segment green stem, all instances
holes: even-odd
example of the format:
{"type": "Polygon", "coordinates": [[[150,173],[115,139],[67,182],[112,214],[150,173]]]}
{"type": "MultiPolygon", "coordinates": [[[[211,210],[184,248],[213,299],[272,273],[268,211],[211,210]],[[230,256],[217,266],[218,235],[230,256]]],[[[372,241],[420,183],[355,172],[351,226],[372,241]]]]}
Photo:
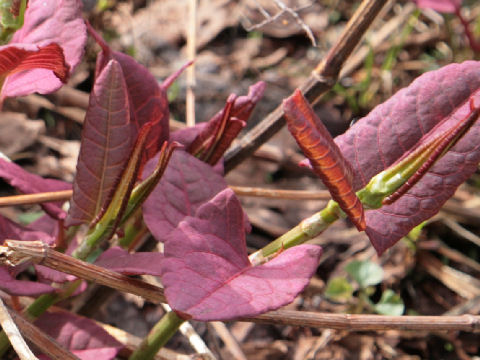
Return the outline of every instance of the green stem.
{"type": "Polygon", "coordinates": [[[338,205],[335,201],[330,201],[323,210],[302,221],[296,226],[260,250],[250,255],[250,260],[253,265],[257,265],[266,261],[271,256],[282,250],[298,245],[312,239],[320,234],[328,228],[331,224],[344,215],[338,205]]]}
{"type": "Polygon", "coordinates": [[[153,359],[158,352],[176,332],[184,321],[175,312],[171,311],[164,315],[160,321],[154,326],[146,338],[142,342],[138,348],[132,354],[129,358],[129,360],[146,360],[153,359]]]}

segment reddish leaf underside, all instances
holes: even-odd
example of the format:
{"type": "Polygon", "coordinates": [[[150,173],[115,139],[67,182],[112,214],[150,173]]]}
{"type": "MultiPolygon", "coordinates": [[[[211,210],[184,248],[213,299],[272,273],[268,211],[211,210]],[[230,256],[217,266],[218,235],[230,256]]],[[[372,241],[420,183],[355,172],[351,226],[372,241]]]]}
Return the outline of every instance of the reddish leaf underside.
{"type": "MultiPolygon", "coordinates": [[[[81,59],[86,41],[86,29],[81,12],[82,3],[78,0],[43,0],[41,1],[29,1],[25,16],[24,24],[21,29],[16,32],[10,42],[12,46],[23,46],[27,44],[37,46],[41,48],[54,43],[58,44],[62,49],[68,67],[72,72],[81,59]]],[[[45,93],[53,92],[62,86],[62,81],[48,69],[31,69],[30,70],[14,74],[7,79],[2,90],[2,96],[23,96],[34,92],[45,93]]]]}
{"type": "MultiPolygon", "coordinates": [[[[173,154],[167,167],[159,183],[145,202],[143,206],[143,215],[145,223],[155,238],[159,241],[163,241],[184,217],[194,215],[198,207],[212,199],[215,195],[227,187],[226,183],[223,177],[219,175],[208,165],[182,150],[176,150],[173,154]]],[[[155,156],[145,166],[144,177],[148,176],[157,164],[158,160],[155,156]]]]}
{"type": "Polygon", "coordinates": [[[50,70],[57,76],[60,81],[66,82],[69,68],[65,61],[62,48],[58,45],[54,43],[43,47],[39,47],[32,45],[28,46],[10,45],[0,47],[0,77],[4,78],[12,74],[24,71],[38,68],[50,70]]]}
{"type": "Polygon", "coordinates": [[[121,66],[113,59],[107,65],[96,80],[91,94],[82,135],[82,142],[77,167],[77,174],[74,182],[72,204],[66,222],[67,226],[90,222],[108,205],[130,154],[131,148],[131,130],[129,105],[126,87],[121,66]]]}
{"type": "Polygon", "coordinates": [[[248,95],[238,97],[233,94],[230,95],[224,108],[208,121],[206,125],[202,127],[195,138],[188,147],[188,152],[198,157],[204,161],[212,165],[216,164],[233,141],[245,125],[253,110],[256,104],[262,98],[265,88],[265,82],[259,82],[249,87],[248,95]]]}
{"type": "Polygon", "coordinates": [[[169,236],[165,244],[165,259],[162,263],[162,281],[169,304],[182,316],[204,321],[225,320],[246,316],[251,316],[275,309],[291,302],[308,283],[310,278],[315,272],[322,249],[318,246],[302,245],[286,250],[269,262],[253,268],[248,259],[246,248],[243,212],[238,200],[229,188],[220,193],[208,203],[198,209],[195,217],[187,217],[169,236]]]}
{"type": "Polygon", "coordinates": [[[330,192],[333,198],[356,226],[359,231],[363,231],[366,227],[363,206],[354,191],[351,184],[353,176],[353,171],[351,165],[343,155],[326,128],[303,96],[300,90],[296,90],[294,94],[283,102],[283,107],[289,131],[291,132],[300,147],[309,160],[315,173],[320,177],[330,192]]]}
{"type": "MultiPolygon", "coordinates": [[[[64,190],[67,190],[71,189],[71,185],[62,181],[51,179],[45,179],[37,175],[29,173],[17,165],[13,163],[0,158],[0,177],[4,179],[12,186],[16,188],[21,192],[27,194],[64,190]]],[[[41,205],[44,211],[55,219],[60,219],[65,218],[65,212],[61,209],[62,203],[60,202],[53,202],[51,203],[44,203],[41,205]]]]}
{"type": "MultiPolygon", "coordinates": [[[[480,62],[468,61],[461,64],[452,64],[420,76],[408,87],[399,91],[387,101],[376,108],[335,140],[345,157],[349,159],[357,175],[354,180],[354,189],[358,190],[367,184],[370,178],[391,165],[414,146],[426,133],[435,128],[434,133],[446,131],[471,113],[469,98],[473,97],[476,105],[480,104],[480,62]]],[[[456,188],[474,173],[480,161],[480,146],[478,141],[480,134],[480,126],[478,121],[427,173],[415,186],[393,204],[384,206],[380,209],[366,212],[367,232],[376,250],[381,253],[391,246],[414,227],[437,213],[448,198],[452,196],[456,188]]]]}
{"type": "Polygon", "coordinates": [[[52,337],[62,346],[83,360],[112,360],[124,346],[110,335],[102,328],[92,320],[64,311],[57,311],[55,312],[47,312],[42,315],[35,321],[35,325],[52,337]]]}

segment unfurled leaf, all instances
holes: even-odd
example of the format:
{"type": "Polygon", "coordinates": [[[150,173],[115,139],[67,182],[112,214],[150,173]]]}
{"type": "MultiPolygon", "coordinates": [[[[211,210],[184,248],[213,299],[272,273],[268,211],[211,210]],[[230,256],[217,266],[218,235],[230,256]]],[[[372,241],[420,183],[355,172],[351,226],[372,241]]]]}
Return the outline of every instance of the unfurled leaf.
{"type": "MultiPolygon", "coordinates": [[[[145,223],[155,238],[159,241],[164,241],[170,232],[187,216],[194,216],[197,209],[227,187],[224,178],[213,171],[212,167],[182,150],[176,150],[173,154],[167,167],[159,183],[145,202],[143,206],[143,214],[145,223]]],[[[157,164],[158,160],[156,156],[145,165],[144,176],[148,176],[157,164]]]]}
{"type": "Polygon", "coordinates": [[[154,76],[145,67],[134,60],[131,56],[111,50],[104,40],[90,27],[89,31],[102,48],[102,52],[98,57],[96,71],[98,75],[111,59],[115,59],[120,65],[124,73],[129,99],[132,122],[135,136],[146,123],[150,123],[152,126],[146,146],[144,159],[142,163],[153,157],[160,149],[165,140],[169,140],[169,113],[167,96],[166,91],[171,82],[183,71],[184,67],[166,81],[166,86],[160,86],[154,76]]]}
{"type": "Polygon", "coordinates": [[[418,7],[428,9],[432,9],[444,13],[455,13],[461,7],[463,0],[414,0],[418,7]]]}
{"type": "Polygon", "coordinates": [[[33,229],[29,227],[25,227],[7,219],[6,217],[0,216],[0,245],[7,239],[16,239],[20,240],[31,241],[40,240],[46,244],[51,245],[54,243],[54,239],[52,235],[48,233],[38,230],[33,229]]]}
{"type": "Polygon", "coordinates": [[[188,146],[187,151],[200,159],[212,165],[215,165],[245,125],[256,104],[261,98],[265,89],[265,82],[259,82],[250,87],[248,95],[239,97],[233,94],[229,96],[224,109],[216,114],[205,126],[203,126],[195,138],[188,146]]]}
{"type": "Polygon", "coordinates": [[[52,337],[62,346],[83,360],[113,360],[124,346],[110,335],[92,320],[64,311],[57,311],[42,314],[35,322],[35,325],[52,337]]]}
{"type": "MultiPolygon", "coordinates": [[[[372,112],[349,128],[346,133],[334,139],[344,155],[349,160],[358,175],[354,179],[354,189],[358,190],[365,186],[373,176],[379,173],[394,163],[406,152],[417,146],[420,139],[433,129],[432,135],[447,131],[471,113],[470,102],[471,97],[476,107],[480,102],[480,62],[469,61],[461,64],[453,64],[425,74],[416,79],[410,86],[398,92],[386,102],[376,107],[372,112]]],[[[478,141],[480,126],[478,122],[444,155],[439,159],[420,181],[398,200],[377,210],[366,211],[367,232],[377,252],[381,253],[391,246],[417,225],[436,214],[446,200],[452,196],[456,188],[462,183],[475,171],[480,160],[480,145],[478,141]]]]}
{"type": "Polygon", "coordinates": [[[72,203],[66,223],[67,226],[91,222],[107,206],[112,196],[123,170],[130,155],[131,147],[131,136],[130,113],[126,86],[121,66],[113,59],[107,65],[96,80],[91,94],[82,135],[82,141],[77,168],[77,173],[74,184],[72,203]]]}
{"type": "Polygon", "coordinates": [[[288,128],[296,140],[298,144],[310,162],[315,172],[322,180],[330,192],[333,198],[356,226],[359,231],[365,230],[365,223],[363,206],[352,188],[353,171],[349,162],[344,157],[326,128],[303,96],[300,90],[296,90],[294,94],[283,102],[283,107],[287,121],[288,128]]]}
{"type": "Polygon", "coordinates": [[[321,252],[321,248],[313,245],[301,245],[286,250],[267,263],[254,267],[249,263],[246,248],[243,211],[232,190],[226,189],[196,211],[196,217],[188,217],[170,234],[165,242],[165,258],[162,264],[162,281],[169,304],[183,317],[205,321],[216,320],[226,320],[244,316],[251,316],[275,309],[291,302],[308,283],[310,278],[315,272],[321,252]]]}
{"type": "MultiPolygon", "coordinates": [[[[81,59],[86,41],[86,29],[81,12],[81,1],[77,0],[30,0],[25,12],[24,23],[21,29],[16,32],[10,42],[10,46],[23,46],[28,44],[41,48],[55,44],[61,47],[70,72],[74,70],[81,59]]],[[[62,80],[48,68],[33,69],[16,73],[8,77],[2,90],[2,96],[20,96],[29,94],[34,92],[47,93],[55,91],[62,85],[62,80]]]]}
{"type": "Polygon", "coordinates": [[[377,304],[374,304],[374,308],[376,312],[382,315],[396,316],[400,316],[404,313],[405,307],[403,302],[399,295],[395,294],[392,290],[388,289],[382,293],[381,298],[377,304]]]}
{"type": "Polygon", "coordinates": [[[345,268],[348,274],[358,283],[361,288],[365,288],[372,285],[376,285],[380,283],[383,279],[383,271],[381,267],[374,263],[370,261],[351,261],[345,268]]]}
{"type": "MultiPolygon", "coordinates": [[[[45,179],[37,175],[29,173],[17,165],[13,163],[0,158],[0,177],[4,179],[12,186],[16,188],[21,192],[27,194],[64,190],[71,189],[71,185],[62,181],[51,179],[45,179]]],[[[65,217],[65,213],[61,208],[62,204],[59,202],[52,202],[50,203],[45,203],[41,204],[42,208],[53,218],[60,219],[65,217]]]]}
{"type": "Polygon", "coordinates": [[[145,274],[157,276],[161,275],[161,263],[163,259],[163,254],[156,252],[147,252],[129,253],[121,248],[119,247],[113,247],[104,252],[97,260],[94,264],[126,275],[141,275],[145,274]]]}

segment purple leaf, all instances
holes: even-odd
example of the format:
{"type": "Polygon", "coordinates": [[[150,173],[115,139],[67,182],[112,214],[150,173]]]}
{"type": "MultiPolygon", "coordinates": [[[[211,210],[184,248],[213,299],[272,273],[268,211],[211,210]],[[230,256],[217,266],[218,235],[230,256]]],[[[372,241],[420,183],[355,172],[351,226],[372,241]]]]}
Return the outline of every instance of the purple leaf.
{"type": "Polygon", "coordinates": [[[147,274],[157,276],[161,275],[161,262],[163,259],[163,253],[147,252],[133,253],[131,254],[119,247],[113,247],[105,251],[94,264],[126,275],[138,275],[147,274]]]}
{"type": "MultiPolygon", "coordinates": [[[[344,134],[335,139],[343,154],[352,163],[357,175],[354,181],[355,191],[364,187],[372,177],[392,164],[413,147],[428,132],[433,129],[437,132],[450,128],[471,113],[469,100],[472,96],[477,107],[480,103],[480,62],[469,61],[461,64],[452,64],[420,76],[408,87],[399,91],[386,102],[378,106],[368,115],[359,121],[344,134]]],[[[480,147],[478,140],[480,133],[480,126],[477,122],[426,174],[423,178],[396,202],[380,209],[366,212],[367,232],[376,250],[381,253],[405,235],[414,227],[437,213],[448,198],[452,196],[456,188],[462,183],[475,171],[480,160],[480,147]]]]}
{"type": "MultiPolygon", "coordinates": [[[[45,179],[37,175],[33,174],[27,172],[17,165],[13,163],[0,158],[0,176],[8,182],[12,186],[16,188],[21,192],[27,194],[42,192],[65,190],[71,189],[71,185],[62,181],[51,179],[45,179]]],[[[60,202],[52,202],[50,203],[43,203],[41,205],[45,212],[57,219],[65,218],[65,212],[61,209],[62,203],[60,202]]]]}
{"type": "Polygon", "coordinates": [[[39,240],[51,246],[54,242],[54,238],[50,235],[42,231],[34,230],[28,227],[24,227],[0,215],[0,245],[7,239],[31,241],[39,240]]]}
{"type": "Polygon", "coordinates": [[[117,61],[111,60],[96,80],[91,94],[82,135],[82,140],[73,190],[73,202],[66,222],[67,226],[75,225],[92,221],[100,212],[104,210],[112,196],[130,154],[131,148],[131,138],[130,115],[127,92],[122,70],[117,61]]]}
{"type": "Polygon", "coordinates": [[[428,8],[444,13],[455,13],[461,7],[463,0],[414,0],[418,7],[428,9],[428,8]]]}
{"type": "Polygon", "coordinates": [[[58,311],[56,312],[49,312],[42,315],[35,321],[35,325],[44,331],[53,338],[61,345],[80,358],[84,360],[107,360],[114,359],[117,354],[124,346],[110,335],[92,320],[64,311],[58,311]]]}
{"type": "MultiPolygon", "coordinates": [[[[177,225],[183,219],[188,216],[194,216],[197,209],[227,187],[224,178],[213,171],[212,167],[182,150],[176,150],[173,154],[160,182],[143,205],[143,214],[145,223],[155,238],[159,241],[164,241],[166,237],[177,225]]],[[[148,176],[157,163],[156,156],[146,164],[144,177],[148,176]]]]}
{"type": "Polygon", "coordinates": [[[278,308],[291,302],[305,287],[316,270],[321,252],[321,247],[309,245],[301,245],[282,252],[269,262],[260,266],[252,267],[247,257],[244,227],[244,214],[238,200],[230,189],[225,189],[208,203],[199,208],[195,217],[188,217],[170,234],[165,242],[165,259],[162,263],[162,281],[169,304],[182,316],[204,321],[233,319],[239,317],[255,315],[278,308]]]}
{"type": "Polygon", "coordinates": [[[49,293],[55,291],[55,288],[49,285],[37,282],[21,280],[16,280],[9,271],[6,266],[0,266],[0,290],[4,291],[13,296],[37,296],[42,294],[49,293]]]}
{"type": "MultiPolygon", "coordinates": [[[[86,28],[81,13],[81,1],[77,0],[30,0],[24,16],[24,24],[21,29],[16,32],[10,42],[10,45],[29,44],[41,47],[55,43],[63,49],[65,60],[72,72],[81,59],[86,41],[86,28]]],[[[57,90],[62,85],[62,81],[48,69],[31,69],[8,77],[2,90],[2,96],[20,96],[29,94],[34,92],[47,93],[57,90]]]]}
{"type": "Polygon", "coordinates": [[[169,113],[166,87],[159,86],[158,82],[152,74],[142,65],[137,62],[130,56],[116,51],[112,51],[108,45],[92,28],[88,28],[91,34],[102,48],[102,53],[98,56],[96,70],[97,74],[105,67],[109,60],[114,59],[119,63],[124,73],[130,105],[131,119],[134,129],[134,137],[139,132],[143,125],[150,122],[152,125],[152,129],[147,140],[144,159],[143,163],[154,156],[160,149],[164,141],[169,140],[169,113]]]}
{"type": "Polygon", "coordinates": [[[34,265],[36,273],[40,282],[47,283],[51,282],[62,283],[69,281],[73,281],[77,279],[77,277],[73,275],[67,274],[51,268],[41,265],[34,265]]]}

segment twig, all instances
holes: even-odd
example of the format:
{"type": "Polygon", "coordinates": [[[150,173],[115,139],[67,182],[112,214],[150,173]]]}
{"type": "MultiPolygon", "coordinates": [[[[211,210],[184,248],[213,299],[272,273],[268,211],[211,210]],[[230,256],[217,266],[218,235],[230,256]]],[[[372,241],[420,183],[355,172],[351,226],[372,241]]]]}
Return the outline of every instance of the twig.
{"type": "MultiPolygon", "coordinates": [[[[185,321],[180,325],[179,330],[188,340],[193,349],[199,354],[206,357],[204,358],[210,360],[215,360],[217,359],[212,352],[208,347],[201,337],[194,328],[189,322],[185,321]]],[[[173,311],[168,304],[162,304],[162,307],[168,312],[166,313],[173,311]]]]}
{"type": "MultiPolygon", "coordinates": [[[[331,197],[328,191],[289,190],[260,188],[256,187],[229,186],[238,196],[248,196],[272,198],[284,199],[301,200],[307,199],[316,200],[329,200],[331,197]]],[[[72,190],[62,190],[64,191],[49,192],[30,194],[19,195],[0,197],[0,207],[21,205],[36,204],[57,201],[69,201],[72,195],[72,190]]]]}
{"type": "MultiPolygon", "coordinates": [[[[386,2],[388,0],[364,0],[346,26],[341,36],[337,42],[330,50],[326,57],[315,69],[307,80],[300,87],[303,93],[312,104],[316,103],[322,95],[334,85],[337,79],[343,65],[359,42],[366,31],[386,2]]],[[[225,156],[225,171],[227,172],[233,169],[282,128],[285,123],[282,106],[278,106],[274,111],[253,128],[228,151],[225,156]]]]}
{"type": "Polygon", "coordinates": [[[232,334],[227,327],[223,322],[213,321],[211,324],[221,339],[232,356],[232,359],[237,360],[248,360],[246,356],[242,350],[236,338],[232,334]]]}
{"type": "Polygon", "coordinates": [[[46,334],[34,325],[25,319],[20,315],[13,311],[10,311],[11,316],[12,316],[26,338],[39,348],[44,354],[49,356],[50,359],[57,360],[79,360],[79,358],[62,347],[57,341],[46,334]]]}
{"type": "MultiPolygon", "coordinates": [[[[480,331],[480,316],[467,315],[455,316],[393,316],[371,315],[327,314],[300,311],[278,310],[254,317],[239,319],[243,321],[300,326],[338,329],[359,331],[364,330],[386,330],[393,329],[434,331],[445,330],[480,331]]],[[[6,247],[0,252],[11,260],[15,258],[24,259],[28,256],[33,262],[36,258],[43,265],[100,283],[107,286],[111,286],[121,291],[129,292],[141,296],[152,303],[166,302],[162,289],[150,284],[118,274],[94,265],[85,263],[57,252],[45,246],[40,242],[34,242],[6,240],[6,247]],[[10,250],[11,254],[6,254],[5,248],[10,250]],[[66,261],[70,262],[71,266],[66,265],[66,261]],[[16,256],[12,253],[19,254],[26,254],[16,256]]]]}
{"type": "Polygon", "coordinates": [[[480,316],[469,315],[451,316],[400,316],[368,315],[360,314],[356,315],[344,314],[318,313],[301,311],[279,310],[253,317],[241,319],[243,321],[249,321],[257,323],[277,324],[321,328],[328,328],[352,331],[381,330],[400,330],[423,331],[465,331],[476,332],[480,331],[480,316]]]}
{"type": "Polygon", "coordinates": [[[281,199],[302,200],[331,200],[331,195],[327,190],[321,191],[297,190],[268,189],[264,188],[235,186],[228,186],[239,196],[243,196],[260,197],[281,199]]]}
{"type": "Polygon", "coordinates": [[[16,265],[26,261],[31,261],[78,277],[87,280],[116,289],[120,291],[134,294],[140,296],[153,303],[166,302],[162,289],[156,286],[137,279],[120,274],[92,264],[87,263],[56,251],[40,241],[28,241],[6,240],[3,246],[0,247],[0,260],[9,265],[16,265]]]}
{"type": "Polygon", "coordinates": [[[257,2],[257,6],[260,12],[265,18],[265,20],[257,24],[248,27],[244,26],[246,31],[251,31],[262,27],[268,24],[275,22],[279,18],[286,13],[290,14],[294,19],[297,24],[303,29],[310,40],[313,46],[316,47],[317,45],[315,38],[312,31],[308,25],[300,18],[297,12],[312,5],[303,6],[293,9],[285,5],[282,1],[278,0],[273,0],[277,6],[281,11],[276,14],[272,16],[259,4],[257,2]]]}
{"type": "Polygon", "coordinates": [[[21,360],[39,360],[32,352],[27,345],[25,341],[19,331],[15,323],[10,315],[8,310],[3,302],[3,301],[0,297],[0,324],[2,328],[5,332],[11,344],[15,351],[18,355],[21,360]]]}
{"type": "Polygon", "coordinates": [[[0,197],[0,207],[5,206],[23,205],[30,204],[35,204],[47,202],[60,201],[65,201],[70,199],[72,195],[72,190],[62,190],[64,191],[47,192],[31,194],[18,195],[12,196],[0,197]]]}
{"type": "MultiPolygon", "coordinates": [[[[197,0],[189,0],[188,4],[187,41],[186,48],[187,46],[187,56],[189,61],[193,61],[196,56],[196,46],[197,24],[197,0]]],[[[195,125],[195,91],[194,91],[196,83],[195,74],[195,65],[194,63],[186,69],[187,82],[186,87],[186,124],[190,127],[195,125]]]]}

